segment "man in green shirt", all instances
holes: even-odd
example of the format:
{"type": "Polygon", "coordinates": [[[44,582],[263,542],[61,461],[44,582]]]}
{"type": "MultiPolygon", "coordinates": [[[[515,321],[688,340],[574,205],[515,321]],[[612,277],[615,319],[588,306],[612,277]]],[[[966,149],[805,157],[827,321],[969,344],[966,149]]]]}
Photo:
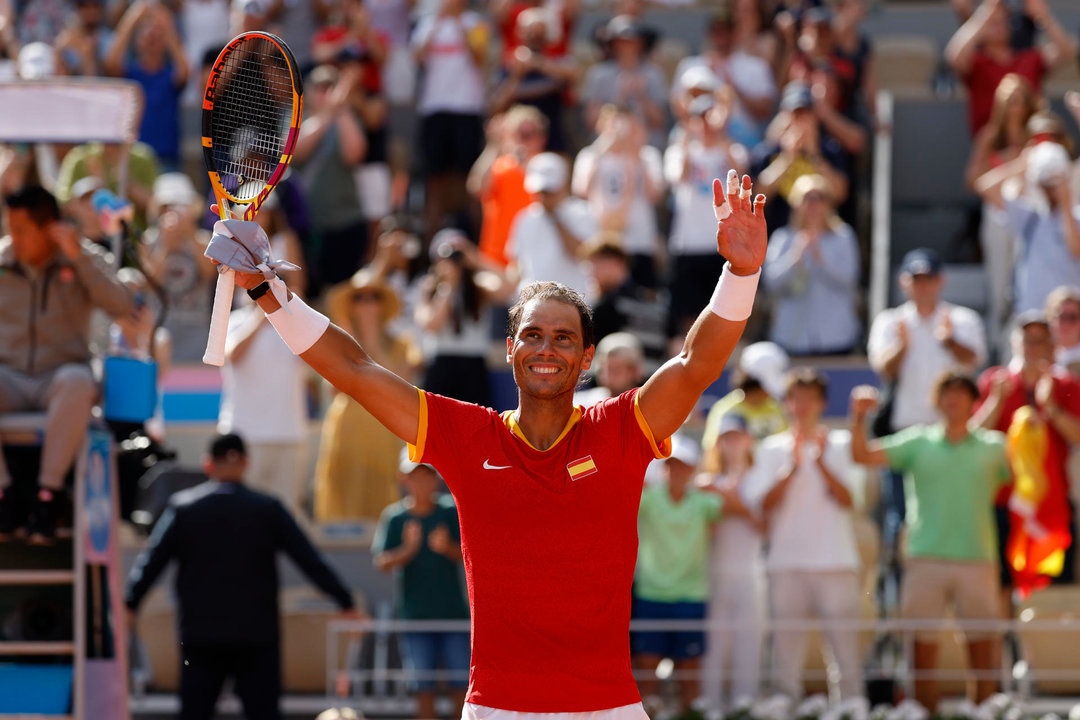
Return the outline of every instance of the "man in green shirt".
{"type": "MultiPolygon", "coordinates": [[[[410,462],[406,449],[402,454],[399,473],[408,497],[387,507],[379,519],[372,545],[375,566],[384,572],[395,571],[397,608],[398,618],[408,620],[468,619],[468,606],[459,570],[462,559],[458,514],[451,497],[438,492],[440,477],[431,465],[410,462]]],[[[450,674],[447,685],[450,689],[459,715],[464,701],[470,661],[469,633],[427,631],[401,633],[404,664],[414,677],[413,688],[417,695],[417,718],[436,718],[434,674],[439,667],[450,674]]]]}
{"type": "MultiPolygon", "coordinates": [[[[917,425],[876,441],[867,441],[866,418],[878,405],[877,390],[863,385],[852,390],[852,457],[857,464],[889,467],[903,473],[906,508],[904,556],[905,575],[901,594],[901,616],[911,619],[935,619],[944,617],[947,605],[953,604],[959,620],[996,620],[1002,617],[996,531],[993,510],[997,489],[1011,477],[1002,433],[968,427],[980,393],[972,376],[958,371],[948,371],[938,380],[932,397],[943,421],[934,425],[917,425]]],[[[978,679],[976,703],[997,691],[992,672],[997,666],[997,639],[993,633],[966,632],[972,669],[988,673],[978,679]]],[[[931,670],[937,665],[937,631],[915,633],[914,660],[915,672],[931,670]]],[[[933,713],[938,701],[936,682],[924,678],[915,682],[916,698],[933,713]]]]}
{"type": "MultiPolygon", "coordinates": [[[[711,524],[719,519],[723,502],[718,494],[698,490],[692,483],[700,455],[697,444],[687,437],[675,435],[671,457],[665,462],[666,482],[646,487],[642,494],[639,510],[639,550],[634,582],[633,618],[637,620],[705,620],[709,588],[709,553],[711,524]]],[[[694,679],[684,679],[680,685],[684,712],[689,711],[698,694],[697,672],[705,649],[704,630],[680,631],[642,632],[634,634],[635,654],[643,675],[639,684],[647,712],[656,700],[655,670],[662,659],[671,658],[677,671],[689,673],[694,679]]]]}

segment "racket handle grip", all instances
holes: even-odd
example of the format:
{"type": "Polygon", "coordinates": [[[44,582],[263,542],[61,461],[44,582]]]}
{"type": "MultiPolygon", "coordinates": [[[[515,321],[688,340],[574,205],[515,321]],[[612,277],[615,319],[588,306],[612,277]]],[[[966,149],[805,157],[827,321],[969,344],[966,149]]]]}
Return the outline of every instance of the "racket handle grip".
{"type": "Polygon", "coordinates": [[[235,286],[234,271],[226,270],[218,274],[209,330],[207,346],[203,359],[204,364],[220,367],[224,364],[224,355],[229,319],[235,286]]]}

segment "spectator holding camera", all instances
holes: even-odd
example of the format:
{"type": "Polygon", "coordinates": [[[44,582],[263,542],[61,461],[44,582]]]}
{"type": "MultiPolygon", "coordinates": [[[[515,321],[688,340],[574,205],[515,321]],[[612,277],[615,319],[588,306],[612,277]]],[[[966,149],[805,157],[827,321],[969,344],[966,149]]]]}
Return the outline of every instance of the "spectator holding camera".
{"type": "Polygon", "coordinates": [[[1045,0],[1023,0],[1023,10],[1045,34],[1047,41],[1042,47],[1015,49],[1012,45],[1012,30],[1010,26],[1010,10],[1003,0],[985,0],[951,38],[945,50],[946,59],[951,67],[962,79],[969,93],[969,127],[974,136],[990,119],[994,94],[999,83],[1008,73],[1015,73],[1026,79],[1036,91],[1041,93],[1043,79],[1051,70],[1062,64],[1075,61],[1077,50],[1076,42],[1054,17],[1045,0]]]}
{"type": "Polygon", "coordinates": [[[486,361],[489,339],[488,311],[494,304],[508,301],[515,287],[501,273],[482,263],[476,248],[460,230],[447,228],[437,232],[432,239],[430,252],[432,264],[429,274],[422,282],[415,316],[418,327],[430,335],[424,352],[430,359],[421,385],[430,392],[485,406],[491,405],[486,361]]]}
{"type": "MultiPolygon", "coordinates": [[[[133,296],[113,272],[111,259],[101,248],[81,238],[74,227],[62,221],[57,200],[41,187],[31,186],[4,198],[8,235],[0,239],[0,351],[0,413],[45,411],[46,420],[37,491],[26,526],[29,541],[46,544],[54,540],[59,494],[63,491],[65,478],[83,442],[98,389],[89,365],[92,355],[89,344],[91,311],[97,306],[115,317],[125,317],[133,313],[133,296]]],[[[13,481],[0,453],[0,539],[10,539],[18,523],[10,488],[13,481]]]]}
{"type": "Polygon", "coordinates": [[[112,35],[106,23],[105,0],[76,0],[74,13],[65,29],[57,36],[54,46],[57,58],[59,74],[76,76],[93,77],[101,75],[102,60],[108,48],[112,35]]]}

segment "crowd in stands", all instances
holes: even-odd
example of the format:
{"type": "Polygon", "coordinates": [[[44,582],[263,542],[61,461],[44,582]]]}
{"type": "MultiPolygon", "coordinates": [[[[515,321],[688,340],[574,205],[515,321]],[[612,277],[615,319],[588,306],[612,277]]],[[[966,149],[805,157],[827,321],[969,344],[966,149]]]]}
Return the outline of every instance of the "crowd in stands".
{"type": "MultiPolygon", "coordinates": [[[[668,38],[648,23],[640,0],[586,8],[571,0],[0,0],[0,77],[26,83],[67,76],[128,78],[140,85],[145,103],[138,141],[125,153],[114,145],[0,145],[3,237],[0,241],[0,413],[40,411],[48,414],[38,490],[29,503],[18,503],[0,455],[0,539],[19,532],[47,543],[55,531],[56,503],[96,395],[90,360],[105,352],[176,364],[198,363],[206,340],[215,270],[202,255],[214,222],[194,124],[208,68],[232,34],[263,29],[285,37],[304,69],[305,114],[290,173],[258,215],[278,258],[298,264],[288,283],[353,335],[376,361],[431,392],[490,406],[508,307],[523,284],[554,279],[584,294],[595,311],[598,347],[584,403],[624,392],[675,353],[712,291],[725,260],[717,254],[712,179],[745,171],[765,195],[770,238],[756,313],[735,363],[730,393],[700,413],[641,500],[638,618],[726,620],[706,633],[640,632],[633,643],[646,676],[666,657],[680,669],[705,668],[703,685],[683,687],[686,710],[702,695],[718,708],[769,686],[798,697],[807,637],[800,621],[822,618],[838,696],[862,695],[862,658],[855,631],[827,624],[865,616],[866,560],[858,519],[867,516],[866,486],[881,483],[880,537],[886,573],[906,569],[898,612],[908,618],[938,617],[947,602],[964,618],[1002,618],[1012,611],[1006,587],[1024,593],[1074,578],[1072,541],[1080,476],[1068,469],[1080,431],[1080,180],[1069,128],[1080,123],[1080,89],[1064,98],[1071,119],[1054,114],[1041,88],[1048,71],[1077,59],[1077,43],[1042,0],[954,2],[960,19],[943,57],[967,90],[972,150],[962,181],[983,204],[980,239],[990,298],[987,316],[943,300],[949,270],[934,249],[914,249],[895,270],[905,302],[872,318],[863,313],[868,256],[865,161],[874,132],[889,130],[878,116],[873,44],[861,28],[867,0],[730,0],[705,9],[701,37],[668,38]],[[823,424],[829,385],[801,359],[866,354],[881,389],[854,392],[850,431],[823,424]],[[89,200],[100,189],[122,191],[133,208],[123,270],[113,270],[111,232],[89,200]],[[112,342],[98,343],[91,308],[113,317],[112,342]],[[1023,498],[1018,480],[1035,474],[1045,493],[1023,498]],[[764,625],[779,622],[765,676],[764,625]],[[585,10],[607,13],[594,28],[581,26],[585,10]],[[672,41],[701,53],[671,58],[672,41]]],[[[456,524],[427,469],[400,462],[401,444],[350,397],[317,383],[245,296],[238,293],[229,329],[218,430],[246,438],[250,483],[320,523],[380,522],[373,555],[380,569],[401,569],[404,618],[462,617],[463,611],[424,604],[422,574],[445,598],[454,595],[456,524]],[[321,421],[317,459],[306,456],[310,419],[321,421]]],[[[406,655],[462,667],[458,638],[416,637],[406,655]]],[[[994,668],[1000,651],[995,636],[968,636],[973,667],[994,668]]],[[[937,662],[933,640],[919,636],[914,664],[927,669],[937,662]]],[[[929,680],[917,692],[930,708],[937,698],[929,680]]],[[[144,429],[165,441],[159,416],[144,429]]]]}

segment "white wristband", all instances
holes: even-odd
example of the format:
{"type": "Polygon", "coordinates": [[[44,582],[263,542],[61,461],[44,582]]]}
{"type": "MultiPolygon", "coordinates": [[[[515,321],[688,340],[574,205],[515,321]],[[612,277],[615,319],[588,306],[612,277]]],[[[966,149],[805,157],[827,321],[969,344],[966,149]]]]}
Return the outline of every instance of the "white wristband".
{"type": "Polygon", "coordinates": [[[311,348],[325,332],[330,323],[329,318],[306,305],[295,293],[287,305],[267,315],[269,320],[282,339],[294,354],[299,355],[311,348]]]}
{"type": "Polygon", "coordinates": [[[708,305],[709,310],[723,319],[735,322],[744,321],[750,317],[761,273],[760,269],[751,276],[739,276],[730,271],[730,263],[725,263],[722,273],[708,305]]]}

